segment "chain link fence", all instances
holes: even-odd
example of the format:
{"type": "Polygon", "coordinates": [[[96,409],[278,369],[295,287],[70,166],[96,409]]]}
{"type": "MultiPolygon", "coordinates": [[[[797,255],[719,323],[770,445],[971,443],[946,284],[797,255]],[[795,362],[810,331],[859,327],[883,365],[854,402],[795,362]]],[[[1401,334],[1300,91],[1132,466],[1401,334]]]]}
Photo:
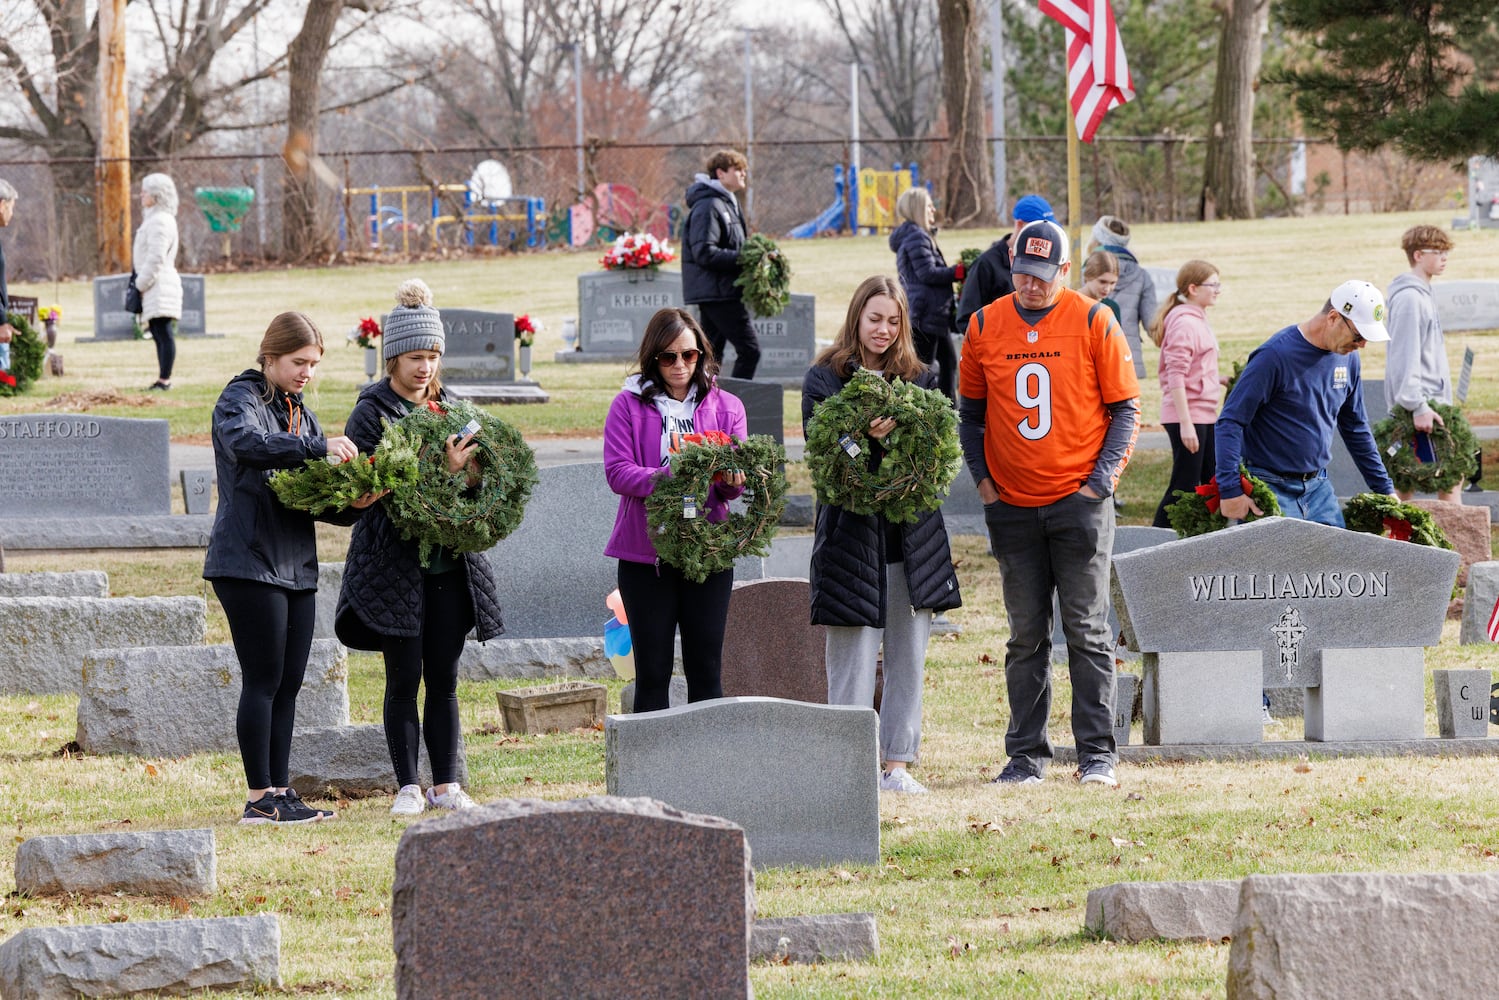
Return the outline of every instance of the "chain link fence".
{"type": "MultiPolygon", "coordinates": [[[[571,145],[496,150],[472,147],[327,152],[317,166],[317,245],[303,258],[312,262],[469,253],[517,252],[606,242],[623,229],[647,228],[676,239],[684,213],[683,192],[717,145],[594,143],[579,149],[571,145]],[[490,189],[477,199],[467,187],[478,163],[500,160],[510,180],[509,199],[490,189]]],[[[287,168],[279,153],[181,155],[166,162],[133,162],[134,178],[159,169],[175,178],[182,200],[178,218],[185,269],[204,270],[286,261],[282,232],[282,194],[287,168]],[[199,189],[250,188],[255,197],[237,232],[216,232],[194,201],[199,189]]],[[[1446,166],[1416,164],[1390,153],[1343,155],[1325,141],[1257,140],[1261,212],[1269,215],[1461,208],[1463,181],[1446,166]]],[[[92,161],[48,162],[21,157],[0,160],[0,175],[20,191],[14,222],[2,235],[12,281],[88,275],[95,270],[92,161]]],[[[1204,139],[1180,136],[1106,137],[1082,149],[1081,174],[1085,220],[1110,212],[1137,223],[1199,219],[1204,139]]],[[[835,169],[850,165],[854,150],[846,140],[755,143],[746,206],[753,228],[778,237],[811,220],[838,216],[835,169]]],[[[1039,191],[1065,212],[1065,139],[1009,137],[1005,149],[1010,195],[1039,191]]],[[[916,169],[918,182],[931,182],[940,200],[946,157],[946,140],[862,141],[858,151],[862,167],[916,169]]]]}

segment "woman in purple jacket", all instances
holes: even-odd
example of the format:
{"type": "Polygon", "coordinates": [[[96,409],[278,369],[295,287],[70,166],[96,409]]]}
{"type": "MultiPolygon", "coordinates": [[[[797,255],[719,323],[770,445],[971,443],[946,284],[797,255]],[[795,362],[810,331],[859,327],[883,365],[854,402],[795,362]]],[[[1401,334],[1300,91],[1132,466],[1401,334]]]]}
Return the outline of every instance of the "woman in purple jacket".
{"type": "MultiPolygon", "coordinates": [[[[636,669],[635,712],[669,708],[668,697],[675,635],[680,628],[683,665],[690,703],[720,697],[721,650],[732,583],[732,569],[715,573],[699,584],[686,579],[680,570],[661,562],[649,537],[644,501],[669,465],[674,441],[683,434],[720,430],[742,440],[746,435],[746,415],[740,399],[715,387],[718,365],[703,330],[689,312],[669,307],[654,314],[644,333],[634,370],[611,405],[605,424],[604,459],[607,482],[620,499],[615,525],[604,554],[619,560],[618,585],[629,624],[636,669]]],[[[742,472],[714,484],[704,505],[709,521],[722,521],[727,515],[727,502],[742,493],[744,478],[742,472]]]]}

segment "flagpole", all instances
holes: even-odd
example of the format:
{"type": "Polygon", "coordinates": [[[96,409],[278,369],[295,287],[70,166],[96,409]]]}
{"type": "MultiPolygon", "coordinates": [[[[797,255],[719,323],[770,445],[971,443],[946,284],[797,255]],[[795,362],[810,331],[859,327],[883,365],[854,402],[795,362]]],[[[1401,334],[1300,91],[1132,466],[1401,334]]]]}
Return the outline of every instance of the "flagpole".
{"type": "Polygon", "coordinates": [[[1074,117],[1069,108],[1067,119],[1068,211],[1069,235],[1072,251],[1072,262],[1071,287],[1080,287],[1081,281],[1083,250],[1082,239],[1082,206],[1080,176],[1080,142],[1074,117]]]}

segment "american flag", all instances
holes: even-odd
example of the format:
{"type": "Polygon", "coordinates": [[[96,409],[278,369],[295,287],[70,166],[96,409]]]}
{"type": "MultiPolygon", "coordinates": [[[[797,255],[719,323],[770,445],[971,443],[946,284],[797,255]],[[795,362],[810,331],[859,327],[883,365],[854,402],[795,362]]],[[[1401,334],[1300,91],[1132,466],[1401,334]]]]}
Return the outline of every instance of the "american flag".
{"type": "Polygon", "coordinates": [[[1499,642],[1499,600],[1496,600],[1495,606],[1488,621],[1487,628],[1487,634],[1490,641],[1495,642],[1499,642]]]}
{"type": "Polygon", "coordinates": [[[1108,0],[1039,0],[1040,12],[1066,28],[1069,101],[1080,140],[1090,143],[1107,110],[1132,100],[1134,91],[1123,45],[1108,0]]]}

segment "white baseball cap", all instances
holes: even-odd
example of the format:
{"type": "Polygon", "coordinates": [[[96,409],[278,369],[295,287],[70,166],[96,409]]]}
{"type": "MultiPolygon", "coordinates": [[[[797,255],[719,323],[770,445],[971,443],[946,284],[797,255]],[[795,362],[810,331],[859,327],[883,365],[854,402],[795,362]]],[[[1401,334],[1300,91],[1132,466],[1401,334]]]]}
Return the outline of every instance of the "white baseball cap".
{"type": "Polygon", "coordinates": [[[1390,339],[1385,323],[1386,311],[1383,295],[1372,283],[1360,280],[1349,280],[1338,286],[1330,296],[1331,305],[1353,325],[1360,335],[1368,342],[1384,342],[1390,339]]]}

